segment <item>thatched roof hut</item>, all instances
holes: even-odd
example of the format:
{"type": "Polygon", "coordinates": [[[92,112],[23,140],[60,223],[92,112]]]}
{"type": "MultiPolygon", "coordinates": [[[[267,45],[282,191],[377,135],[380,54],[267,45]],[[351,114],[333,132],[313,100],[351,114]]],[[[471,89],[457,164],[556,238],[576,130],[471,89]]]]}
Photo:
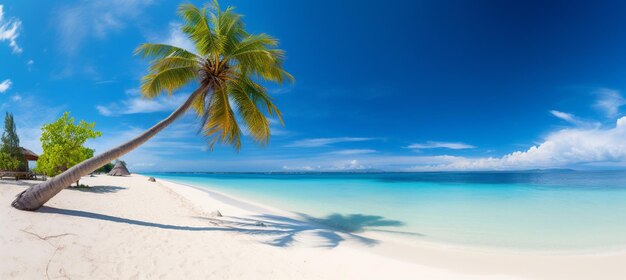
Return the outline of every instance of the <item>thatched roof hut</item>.
{"type": "Polygon", "coordinates": [[[123,162],[118,161],[113,168],[108,174],[110,176],[129,176],[130,174],[130,173],[124,164],[121,163],[123,162]]]}
{"type": "Polygon", "coordinates": [[[21,147],[19,148],[24,156],[25,160],[30,161],[37,161],[39,157],[39,156],[32,151],[28,149],[21,147]]]}

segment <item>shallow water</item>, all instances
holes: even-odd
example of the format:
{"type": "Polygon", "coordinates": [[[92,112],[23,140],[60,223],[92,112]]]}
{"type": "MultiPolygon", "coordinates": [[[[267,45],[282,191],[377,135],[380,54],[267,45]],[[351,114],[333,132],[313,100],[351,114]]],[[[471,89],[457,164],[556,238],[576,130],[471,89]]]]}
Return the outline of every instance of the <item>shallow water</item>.
{"type": "Polygon", "coordinates": [[[416,240],[475,247],[551,251],[622,250],[626,248],[626,171],[596,171],[590,172],[568,171],[529,171],[525,172],[469,172],[345,174],[204,174],[156,173],[144,174],[172,181],[215,190],[223,193],[311,216],[320,221],[347,231],[357,232],[364,230],[377,231],[408,237],[416,240]]]}

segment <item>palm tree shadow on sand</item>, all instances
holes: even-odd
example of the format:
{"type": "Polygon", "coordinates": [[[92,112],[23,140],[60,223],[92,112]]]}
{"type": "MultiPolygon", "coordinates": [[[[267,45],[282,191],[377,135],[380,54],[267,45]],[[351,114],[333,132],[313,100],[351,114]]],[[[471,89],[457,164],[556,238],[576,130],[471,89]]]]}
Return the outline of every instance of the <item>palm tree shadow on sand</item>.
{"type": "Polygon", "coordinates": [[[233,226],[245,228],[256,225],[260,222],[266,227],[278,230],[269,240],[264,243],[274,246],[285,247],[291,246],[298,242],[298,236],[305,243],[311,244],[315,247],[322,247],[333,248],[338,246],[342,242],[348,240],[354,241],[362,245],[371,246],[378,244],[377,240],[357,234],[366,231],[383,231],[395,233],[422,236],[422,234],[392,230],[382,230],[381,227],[399,227],[405,225],[400,221],[385,219],[384,217],[373,215],[353,214],[347,215],[337,214],[333,214],[323,218],[317,218],[301,213],[297,213],[298,218],[292,218],[281,216],[264,214],[262,215],[257,215],[252,218],[231,218],[232,221],[226,222],[233,226]]]}
{"type": "Polygon", "coordinates": [[[92,186],[90,187],[70,187],[66,188],[66,190],[70,190],[83,192],[96,193],[102,194],[111,193],[115,193],[119,191],[127,189],[128,188],[123,187],[111,186],[92,186]]]}
{"type": "Polygon", "coordinates": [[[0,186],[3,185],[15,185],[19,186],[30,187],[35,185],[39,183],[40,182],[29,181],[25,181],[21,180],[17,181],[13,180],[6,180],[2,179],[4,180],[0,180],[0,186]]]}
{"type": "MultiPolygon", "coordinates": [[[[209,222],[211,226],[203,227],[165,224],[125,218],[78,210],[65,209],[43,206],[37,211],[43,213],[65,215],[112,222],[171,230],[194,231],[213,231],[232,232],[256,236],[261,238],[261,242],[272,246],[287,247],[302,244],[313,247],[335,248],[343,242],[349,240],[365,246],[374,246],[379,243],[377,240],[356,234],[361,231],[391,226],[402,226],[403,222],[385,219],[379,216],[357,214],[349,215],[334,214],[323,218],[316,218],[303,214],[297,214],[298,218],[291,218],[282,216],[263,214],[248,218],[230,217],[217,218],[201,217],[193,217],[209,222]]],[[[397,233],[422,235],[418,233],[407,233],[398,231],[397,233]]]]}

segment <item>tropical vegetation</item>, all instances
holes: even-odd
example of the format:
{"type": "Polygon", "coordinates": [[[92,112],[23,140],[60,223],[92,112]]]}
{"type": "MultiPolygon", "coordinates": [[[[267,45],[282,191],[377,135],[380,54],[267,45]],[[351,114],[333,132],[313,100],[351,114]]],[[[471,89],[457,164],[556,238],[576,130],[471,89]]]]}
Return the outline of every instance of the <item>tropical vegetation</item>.
{"type": "Polygon", "coordinates": [[[4,131],[0,139],[0,170],[9,171],[25,171],[29,168],[25,163],[24,157],[21,150],[19,137],[18,137],[13,115],[7,112],[5,116],[4,131]]]}
{"type": "Polygon", "coordinates": [[[96,138],[101,136],[101,132],[95,130],[95,123],[89,123],[83,120],[76,123],[74,117],[70,117],[70,112],[65,112],[59,119],[52,123],[42,126],[42,134],[40,140],[43,150],[42,154],[37,161],[36,171],[44,174],[48,176],[55,176],[65,171],[71,167],[87,159],[93,157],[94,150],[84,146],[87,140],[96,138]]]}

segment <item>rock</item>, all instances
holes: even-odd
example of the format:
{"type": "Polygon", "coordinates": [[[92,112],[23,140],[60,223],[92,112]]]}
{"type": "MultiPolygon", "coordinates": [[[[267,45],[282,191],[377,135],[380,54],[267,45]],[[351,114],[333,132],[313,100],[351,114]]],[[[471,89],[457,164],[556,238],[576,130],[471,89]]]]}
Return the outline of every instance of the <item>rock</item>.
{"type": "Polygon", "coordinates": [[[222,212],[215,210],[217,211],[212,211],[214,212],[210,213],[210,216],[215,217],[223,217],[221,213],[222,212]]]}
{"type": "Polygon", "coordinates": [[[265,227],[266,226],[263,222],[257,221],[255,224],[255,226],[261,227],[265,227]]]}
{"type": "Polygon", "coordinates": [[[153,177],[151,177],[147,180],[151,182],[156,182],[156,179],[153,177]]]}

